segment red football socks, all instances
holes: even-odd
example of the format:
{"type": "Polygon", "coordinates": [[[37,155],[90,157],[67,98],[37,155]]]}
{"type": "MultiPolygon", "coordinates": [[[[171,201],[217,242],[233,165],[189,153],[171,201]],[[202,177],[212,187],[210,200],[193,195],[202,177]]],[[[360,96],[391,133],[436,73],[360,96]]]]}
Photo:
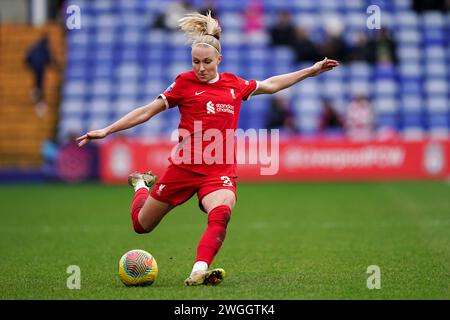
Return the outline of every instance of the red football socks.
{"type": "Polygon", "coordinates": [[[221,247],[226,235],[226,228],[231,216],[231,210],[227,205],[222,205],[217,207],[210,211],[208,215],[208,224],[207,228],[202,237],[199,243],[197,248],[197,252],[196,261],[205,261],[209,267],[211,263],[221,247]]]}
{"type": "Polygon", "coordinates": [[[139,222],[138,217],[140,211],[143,206],[144,206],[145,202],[149,196],[149,191],[145,188],[140,188],[135,192],[133,200],[131,206],[131,216],[133,224],[133,227],[136,233],[147,233],[147,231],[143,228],[139,222]]]}

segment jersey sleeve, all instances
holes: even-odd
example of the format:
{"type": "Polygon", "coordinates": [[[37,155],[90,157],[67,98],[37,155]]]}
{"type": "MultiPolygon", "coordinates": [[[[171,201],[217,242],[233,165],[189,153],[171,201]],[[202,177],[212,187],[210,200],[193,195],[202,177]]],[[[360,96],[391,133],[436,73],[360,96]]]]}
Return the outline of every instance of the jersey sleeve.
{"type": "Polygon", "coordinates": [[[238,82],[238,86],[240,90],[242,98],[245,101],[250,100],[251,97],[258,88],[259,84],[258,81],[254,80],[246,80],[236,76],[238,82]]]}
{"type": "Polygon", "coordinates": [[[157,97],[163,99],[164,103],[165,103],[166,109],[174,107],[178,105],[181,101],[183,97],[182,90],[182,80],[180,76],[177,76],[177,77],[173,83],[162,93],[157,97]]]}

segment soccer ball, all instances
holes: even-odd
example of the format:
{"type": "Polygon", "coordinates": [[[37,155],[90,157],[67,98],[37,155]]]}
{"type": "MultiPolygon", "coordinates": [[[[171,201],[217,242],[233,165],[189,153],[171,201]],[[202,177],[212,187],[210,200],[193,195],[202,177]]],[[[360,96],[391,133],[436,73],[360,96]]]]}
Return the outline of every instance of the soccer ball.
{"type": "Polygon", "coordinates": [[[119,262],[119,277],[122,282],[127,286],[147,286],[152,284],[156,279],[158,272],[157,262],[153,256],[149,253],[143,250],[136,249],[126,252],[121,258],[119,262]]]}

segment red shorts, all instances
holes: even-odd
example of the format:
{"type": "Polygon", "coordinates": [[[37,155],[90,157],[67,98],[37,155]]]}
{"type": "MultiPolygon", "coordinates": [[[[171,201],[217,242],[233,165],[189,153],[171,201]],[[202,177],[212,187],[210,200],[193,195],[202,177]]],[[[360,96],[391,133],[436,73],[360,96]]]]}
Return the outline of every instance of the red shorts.
{"type": "Polygon", "coordinates": [[[220,174],[207,176],[198,174],[187,170],[182,169],[172,164],[170,164],[162,178],[158,180],[151,193],[151,196],[155,199],[162,202],[168,203],[174,206],[177,206],[187,201],[196,193],[199,201],[199,205],[202,210],[205,211],[201,203],[203,197],[212,192],[217,190],[224,189],[230,190],[234,193],[237,201],[236,187],[234,178],[228,176],[224,176],[220,174]]]}

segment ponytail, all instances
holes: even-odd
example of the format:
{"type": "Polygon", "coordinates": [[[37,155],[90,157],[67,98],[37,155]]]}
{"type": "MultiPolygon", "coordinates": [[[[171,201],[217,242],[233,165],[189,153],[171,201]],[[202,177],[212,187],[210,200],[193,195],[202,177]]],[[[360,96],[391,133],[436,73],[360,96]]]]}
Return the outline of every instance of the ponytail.
{"type": "Polygon", "coordinates": [[[211,11],[208,11],[207,15],[203,15],[197,12],[186,14],[185,17],[179,20],[179,25],[180,29],[184,32],[187,37],[189,42],[192,43],[192,47],[203,44],[211,46],[215,48],[220,55],[221,51],[220,39],[221,35],[221,28],[217,20],[211,17],[211,11]]]}

